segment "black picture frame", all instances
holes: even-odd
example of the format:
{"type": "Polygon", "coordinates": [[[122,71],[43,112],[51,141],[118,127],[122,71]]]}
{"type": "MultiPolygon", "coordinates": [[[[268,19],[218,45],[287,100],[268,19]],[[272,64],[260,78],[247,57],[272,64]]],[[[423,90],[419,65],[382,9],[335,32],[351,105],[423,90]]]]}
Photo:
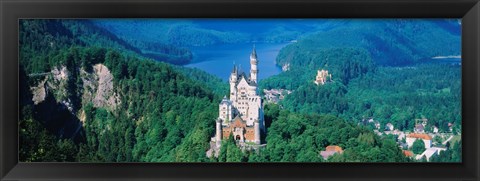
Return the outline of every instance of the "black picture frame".
{"type": "Polygon", "coordinates": [[[290,0],[181,0],[141,1],[127,0],[123,1],[67,0],[42,0],[38,1],[26,0],[0,0],[1,47],[0,76],[0,180],[7,180],[213,180],[346,180],[480,180],[479,158],[480,154],[479,133],[480,129],[479,114],[480,29],[480,4],[478,0],[305,0],[298,1],[290,0]],[[463,163],[324,163],[213,163],[209,164],[195,163],[48,163],[18,163],[18,42],[18,18],[164,18],[190,18],[462,18],[462,117],[463,163]]]}

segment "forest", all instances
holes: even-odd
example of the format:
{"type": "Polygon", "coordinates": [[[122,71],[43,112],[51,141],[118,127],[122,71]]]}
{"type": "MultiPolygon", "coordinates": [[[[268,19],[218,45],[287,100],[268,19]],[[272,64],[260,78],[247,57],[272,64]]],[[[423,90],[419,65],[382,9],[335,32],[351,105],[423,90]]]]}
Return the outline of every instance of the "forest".
{"type": "MultiPolygon", "coordinates": [[[[266,146],[262,149],[246,151],[239,149],[232,137],[224,140],[218,157],[208,158],[205,153],[215,129],[214,121],[218,116],[218,104],[223,96],[228,93],[228,84],[221,79],[201,70],[183,67],[193,56],[185,44],[190,43],[199,45],[233,41],[249,41],[252,37],[237,32],[229,34],[219,30],[206,31],[207,24],[197,25],[183,31],[176,31],[182,39],[161,40],[154,42],[131,39],[128,32],[107,31],[107,27],[117,25],[110,22],[97,22],[86,20],[21,20],[20,25],[20,82],[19,159],[25,162],[261,162],[412,162],[417,161],[404,156],[395,136],[379,136],[367,125],[358,125],[361,119],[374,118],[383,124],[392,123],[400,130],[413,130],[412,119],[425,117],[430,120],[428,129],[435,125],[443,132],[447,131],[449,122],[454,124],[454,132],[461,132],[461,71],[458,65],[421,63],[425,58],[441,51],[457,54],[458,46],[420,56],[412,51],[429,52],[430,44],[402,47],[384,47],[391,51],[371,52],[376,48],[408,41],[399,37],[380,40],[376,43],[363,42],[356,46],[339,46],[341,40],[336,44],[322,45],[318,37],[323,37],[330,29],[315,28],[318,33],[309,32],[295,43],[283,48],[276,60],[279,65],[289,64],[289,70],[261,81],[259,90],[280,88],[294,91],[277,104],[264,104],[267,134],[261,137],[266,146]],[[313,83],[317,69],[328,69],[333,76],[333,81],[319,87],[313,83]],[[324,160],[318,153],[330,145],[339,145],[346,151],[324,160]],[[98,101],[96,97],[102,84],[105,100],[98,101]],[[39,92],[31,90],[44,90],[43,101],[38,102],[39,92]],[[384,57],[394,57],[390,63],[384,57]]],[[[442,162],[458,162],[461,158],[461,141],[450,144],[446,153],[431,159],[442,162]]],[[[262,33],[282,31],[287,34],[267,37],[272,41],[289,40],[306,31],[298,29],[283,31],[281,25],[278,29],[269,29],[262,33]]],[[[408,23],[402,25],[420,34],[431,30],[425,25],[411,27],[408,23]]],[[[358,35],[352,32],[350,36],[372,38],[365,33],[358,35]]],[[[320,23],[325,27],[333,26],[333,21],[320,23]]],[[[388,27],[383,34],[392,32],[394,28],[388,27]]],[[[180,23],[177,28],[188,26],[180,23]]],[[[305,24],[299,27],[313,28],[305,24]]],[[[415,148],[415,152],[420,152],[422,148],[415,148]]],[[[123,27],[130,32],[132,27],[123,27]]]]}

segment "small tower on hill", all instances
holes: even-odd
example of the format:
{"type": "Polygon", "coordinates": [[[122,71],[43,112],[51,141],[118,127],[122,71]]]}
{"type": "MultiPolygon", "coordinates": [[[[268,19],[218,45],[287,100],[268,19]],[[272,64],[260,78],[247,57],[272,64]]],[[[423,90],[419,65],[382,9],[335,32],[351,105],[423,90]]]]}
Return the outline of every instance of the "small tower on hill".
{"type": "Polygon", "coordinates": [[[323,85],[328,82],[332,81],[332,75],[328,73],[328,70],[326,70],[320,69],[322,70],[317,70],[317,73],[316,80],[313,82],[318,85],[323,85]]]}

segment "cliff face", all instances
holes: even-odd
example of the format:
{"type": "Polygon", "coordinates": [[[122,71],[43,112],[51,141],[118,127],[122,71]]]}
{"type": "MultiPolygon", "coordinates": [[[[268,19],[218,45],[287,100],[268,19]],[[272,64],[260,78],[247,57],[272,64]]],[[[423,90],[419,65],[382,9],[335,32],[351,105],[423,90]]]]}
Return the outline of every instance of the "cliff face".
{"type": "Polygon", "coordinates": [[[94,107],[108,109],[106,110],[114,111],[120,103],[120,98],[115,91],[113,81],[113,76],[108,68],[102,64],[97,64],[92,66],[92,71],[90,72],[80,69],[78,77],[81,81],[81,85],[78,90],[69,90],[68,82],[72,75],[65,66],[55,67],[49,73],[39,84],[29,88],[33,96],[32,100],[38,113],[37,117],[47,128],[61,137],[73,138],[78,136],[77,134],[81,131],[83,123],[85,119],[85,113],[83,109],[74,107],[71,99],[68,95],[69,92],[81,90],[78,95],[82,106],[92,102],[94,107]]]}
{"type": "MultiPolygon", "coordinates": [[[[106,109],[114,111],[120,103],[120,98],[114,90],[113,80],[113,76],[108,68],[102,64],[97,64],[93,66],[93,72],[89,73],[82,69],[80,71],[80,77],[82,81],[82,104],[93,103],[94,107],[106,108],[106,109]]],[[[30,88],[33,95],[33,100],[36,105],[44,101],[49,93],[53,93],[55,98],[67,106],[72,111],[71,103],[67,96],[67,92],[72,90],[68,90],[67,84],[69,72],[64,66],[60,66],[53,69],[47,77],[36,86],[30,88]]]]}
{"type": "Polygon", "coordinates": [[[82,101],[85,105],[85,103],[92,102],[94,107],[98,107],[105,108],[112,111],[116,109],[117,105],[121,103],[119,95],[115,92],[113,82],[113,76],[110,71],[105,65],[101,64],[97,64],[93,66],[93,73],[88,73],[84,71],[81,71],[83,84],[83,92],[82,101]]]}

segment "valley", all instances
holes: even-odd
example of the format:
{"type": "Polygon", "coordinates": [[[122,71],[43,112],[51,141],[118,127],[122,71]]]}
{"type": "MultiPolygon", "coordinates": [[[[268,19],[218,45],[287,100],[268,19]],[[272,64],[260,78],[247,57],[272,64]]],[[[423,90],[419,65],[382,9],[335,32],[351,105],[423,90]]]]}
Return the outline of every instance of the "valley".
{"type": "MultiPolygon", "coordinates": [[[[179,20],[171,19],[163,22],[126,20],[25,20],[20,22],[20,121],[20,160],[28,162],[303,162],[423,162],[429,159],[442,162],[461,162],[461,66],[459,25],[453,20],[363,20],[359,21],[344,19],[252,21],[240,20],[179,20]],[[266,133],[256,140],[264,144],[259,150],[242,150],[236,137],[225,135],[216,157],[209,157],[204,153],[209,149],[212,136],[216,135],[215,121],[219,116],[219,104],[230,94],[229,79],[234,64],[251,78],[252,46],[258,56],[258,83],[245,80],[258,89],[266,133]],[[434,140],[435,153],[424,160],[419,146],[412,146],[413,140],[434,140]],[[320,84],[314,83],[319,70],[327,70],[331,77],[320,84]],[[429,120],[424,125],[415,121],[421,119],[429,120]]],[[[245,111],[245,107],[239,103],[238,108],[245,111]]]]}

